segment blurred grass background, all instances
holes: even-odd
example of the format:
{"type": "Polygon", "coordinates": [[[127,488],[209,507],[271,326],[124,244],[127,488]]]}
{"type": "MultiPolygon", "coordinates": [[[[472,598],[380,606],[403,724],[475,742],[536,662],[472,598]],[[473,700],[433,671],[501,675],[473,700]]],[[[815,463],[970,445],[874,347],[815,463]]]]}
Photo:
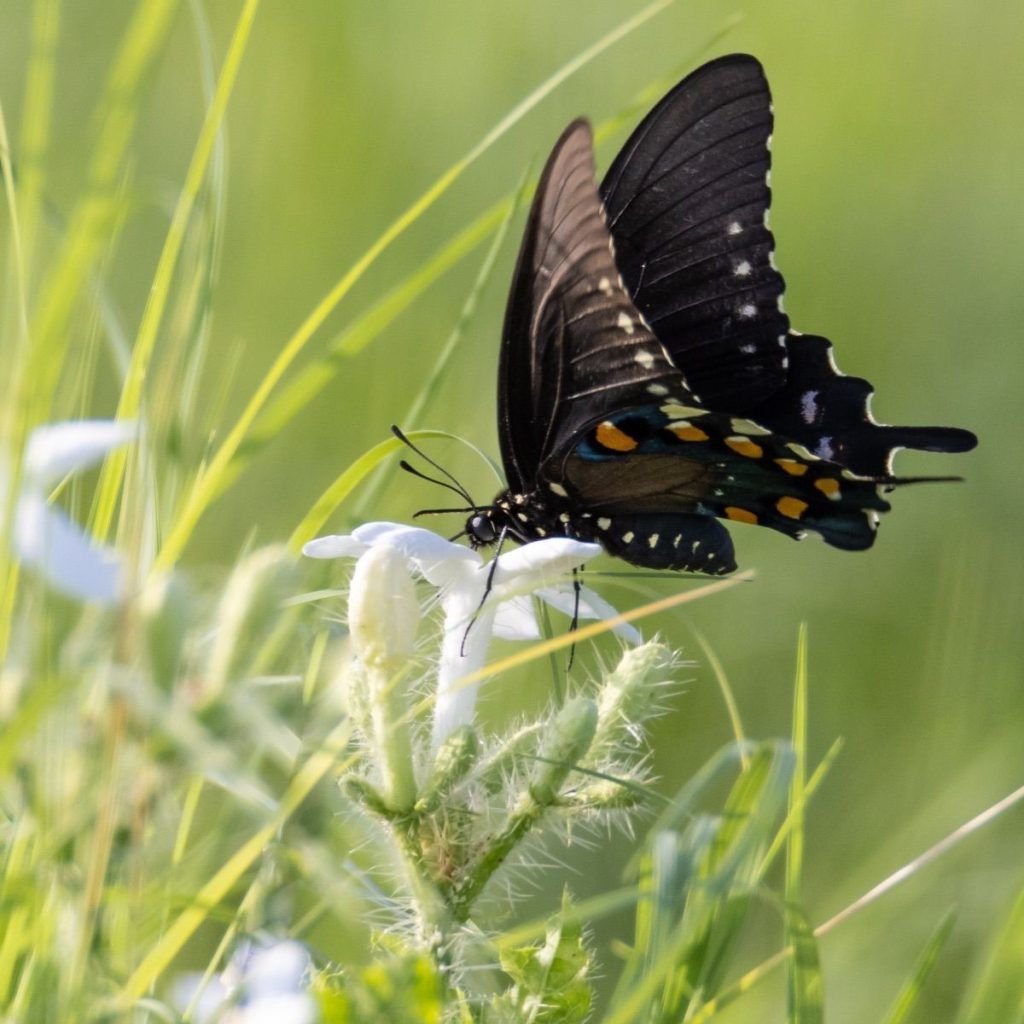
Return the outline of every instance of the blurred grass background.
{"type": "MultiPolygon", "coordinates": [[[[653,80],[725,51],[749,50],[765,63],[775,98],[773,226],[794,326],[831,337],[842,369],[874,381],[879,420],[964,425],[979,433],[979,450],[954,460],[913,454],[899,460],[900,473],[963,473],[967,482],[900,491],[874,550],[855,556],[754,529],[734,528],[741,565],[758,569],[757,581],[656,623],[700,662],[690,628],[700,629],[725,666],[752,736],[787,733],[796,632],[802,619],[811,627],[811,760],[842,735],[846,748],[809,815],[805,898],[811,919],[819,922],[965,819],[1020,783],[1022,765],[1024,553],[1018,530],[1024,498],[1016,436],[1024,374],[1020,327],[1024,320],[1024,205],[1021,200],[1024,9],[1017,5],[851,3],[722,4],[681,0],[567,82],[485,156],[363,279],[309,346],[304,361],[323,354],[332,338],[452,234],[516,185],[573,115],[609,118],[653,80]],[[707,48],[734,13],[740,23],[707,48]]],[[[221,423],[231,422],[279,349],[323,294],[401,211],[543,78],[641,5],[626,2],[479,4],[442,0],[419,6],[387,0],[267,2],[260,10],[228,115],[227,218],[202,407],[225,403],[221,423]]],[[[185,560],[196,568],[229,564],[246,541],[284,538],[336,474],[402,418],[455,323],[482,258],[482,248],[444,277],[365,351],[343,362],[334,380],[263,453],[204,519],[185,560]]],[[[877,1018],[946,906],[959,907],[958,923],[929,988],[926,1020],[946,1020],[973,970],[972,964],[1022,881],[1020,813],[992,828],[824,941],[825,982],[834,1021],[877,1018]]],[[[126,177],[130,201],[105,277],[124,322],[138,322],[167,223],[205,108],[194,30],[183,7],[145,99],[126,177]]],[[[59,225],[81,188],[83,162],[96,137],[91,113],[133,1],[62,5],[46,201],[52,225],[59,225]]],[[[522,218],[520,213],[425,425],[460,433],[497,455],[493,394],[501,316],[522,218]]],[[[711,672],[700,666],[658,735],[656,770],[669,781],[686,776],[730,735],[711,672]]],[[[0,93],[9,116],[22,105],[31,4],[0,3],[0,93]]],[[[629,849],[618,840],[575,861],[570,883],[580,896],[612,885],[629,849]]],[[[368,516],[406,520],[438,495],[404,480],[388,488],[368,516]]],[[[434,450],[481,498],[494,488],[484,465],[440,444],[434,450]]],[[[236,16],[235,4],[207,4],[218,64],[236,16]]],[[[112,415],[118,390],[101,365],[93,415],[112,415]]],[[[493,695],[486,710],[496,719],[531,696],[493,695]]],[[[83,318],[73,325],[72,351],[91,344],[96,325],[83,318]]],[[[625,936],[626,916],[600,926],[599,941],[625,936]]],[[[763,1020],[755,998],[722,1019],[763,1020]]],[[[564,879],[555,877],[534,910],[550,906],[564,879]]],[[[605,167],[628,127],[598,153],[605,167]]],[[[774,925],[756,951],[765,954],[778,946],[774,925]]]]}

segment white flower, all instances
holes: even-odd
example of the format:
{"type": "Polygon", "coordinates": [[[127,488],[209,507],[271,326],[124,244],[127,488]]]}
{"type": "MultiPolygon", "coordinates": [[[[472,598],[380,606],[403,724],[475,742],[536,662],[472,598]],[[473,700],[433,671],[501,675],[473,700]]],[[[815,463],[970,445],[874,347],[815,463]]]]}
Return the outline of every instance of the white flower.
{"type": "MultiPolygon", "coordinates": [[[[471,723],[479,684],[462,685],[461,680],[483,667],[492,635],[505,639],[538,639],[540,633],[530,597],[535,595],[561,611],[572,614],[576,600],[572,584],[564,579],[566,574],[602,552],[599,545],[561,537],[545,538],[506,552],[486,564],[478,552],[449,541],[425,529],[384,522],[365,524],[346,536],[326,536],[305,544],[303,554],[316,558],[361,557],[379,544],[403,553],[412,569],[437,588],[444,613],[444,627],[433,728],[433,746],[435,750],[456,727],[471,723]]],[[[613,616],[616,611],[588,587],[582,587],[579,597],[579,617],[599,620],[613,616]]],[[[631,643],[641,639],[634,627],[625,624],[614,631],[631,643]]]]}
{"type": "MultiPolygon", "coordinates": [[[[79,600],[113,604],[122,595],[124,582],[121,562],[114,549],[96,543],[57,506],[47,502],[48,491],[68,474],[88,468],[109,452],[129,442],[137,431],[133,421],[68,421],[38,428],[30,435],[25,451],[21,486],[15,509],[11,544],[19,562],[35,570],[56,590],[79,600]]],[[[0,474],[0,496],[7,490],[9,475],[5,467],[0,474]]]]}
{"type": "Polygon", "coordinates": [[[183,1012],[197,999],[192,1018],[199,1024],[212,1024],[216,1021],[225,1024],[312,1024],[318,1017],[316,1002],[302,985],[311,962],[305,946],[295,941],[284,941],[263,946],[243,945],[223,972],[212,978],[201,990],[203,974],[191,973],[183,976],[174,987],[171,1001],[183,1012]]]}

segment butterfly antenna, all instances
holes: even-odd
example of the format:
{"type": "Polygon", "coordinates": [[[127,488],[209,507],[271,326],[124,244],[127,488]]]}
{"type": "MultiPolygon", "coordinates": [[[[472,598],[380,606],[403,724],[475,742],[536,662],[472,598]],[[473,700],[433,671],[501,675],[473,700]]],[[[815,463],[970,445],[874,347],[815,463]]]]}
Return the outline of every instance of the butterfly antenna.
{"type": "Polygon", "coordinates": [[[412,518],[428,515],[433,515],[459,513],[465,513],[478,511],[477,506],[470,506],[468,507],[423,509],[416,512],[412,518]]]}
{"type": "MultiPolygon", "coordinates": [[[[442,474],[451,484],[444,484],[436,480],[432,481],[453,490],[466,500],[469,504],[476,508],[472,498],[468,492],[452,474],[436,461],[427,455],[418,447],[410,441],[397,425],[392,425],[391,429],[393,434],[403,443],[442,474]]],[[[402,467],[427,480],[433,479],[421,473],[414,473],[403,460],[402,467]]]]}
{"type": "Polygon", "coordinates": [[[446,481],[431,476],[426,474],[414,467],[405,460],[401,460],[399,464],[400,468],[412,475],[436,485],[443,487],[457,494],[458,496],[467,500],[472,500],[463,491],[458,489],[446,481]]]}

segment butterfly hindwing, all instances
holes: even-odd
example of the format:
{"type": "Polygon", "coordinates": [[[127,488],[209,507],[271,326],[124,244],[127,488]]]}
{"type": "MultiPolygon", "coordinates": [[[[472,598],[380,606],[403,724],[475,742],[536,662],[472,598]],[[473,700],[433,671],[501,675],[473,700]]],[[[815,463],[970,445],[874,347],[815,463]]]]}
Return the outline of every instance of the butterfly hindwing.
{"type": "Polygon", "coordinates": [[[831,343],[823,337],[793,333],[787,337],[788,368],[786,384],[750,411],[750,415],[765,426],[804,445],[818,456],[838,462],[859,474],[882,477],[892,474],[892,459],[897,450],[907,448],[950,453],[966,451],[974,447],[976,439],[971,432],[957,428],[888,426],[875,422],[870,410],[870,400],[874,390],[867,380],[842,374],[834,361],[831,343]]]}
{"type": "Polygon", "coordinates": [[[765,526],[799,539],[809,531],[819,533],[830,545],[849,550],[865,549],[873,543],[878,514],[889,509],[874,479],[861,477],[828,460],[821,460],[799,443],[788,441],[745,419],[667,404],[621,410],[611,417],[591,424],[564,457],[545,466],[574,507],[600,522],[614,521],[613,539],[638,528],[621,526],[625,516],[638,515],[650,523],[655,516],[662,522],[651,545],[651,558],[659,558],[662,538],[682,533],[685,540],[691,519],[702,516],[765,526]]]}

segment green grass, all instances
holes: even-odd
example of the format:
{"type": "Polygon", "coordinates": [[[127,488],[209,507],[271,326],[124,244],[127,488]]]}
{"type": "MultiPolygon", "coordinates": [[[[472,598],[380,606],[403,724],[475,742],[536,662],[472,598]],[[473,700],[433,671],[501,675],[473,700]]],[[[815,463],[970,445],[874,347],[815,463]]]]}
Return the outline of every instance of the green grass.
{"type": "Polygon", "coordinates": [[[7,469],[0,560],[0,1013],[2,1021],[197,1021],[197,1010],[174,1005],[174,986],[191,971],[213,983],[248,939],[299,939],[314,957],[308,984],[326,1020],[700,1022],[863,1020],[1009,1024],[1024,1019],[1019,851],[1019,605],[1024,569],[1007,515],[1021,496],[986,436],[969,485],[899,509],[876,551],[858,560],[739,534],[759,571],[708,584],[595,569],[592,584],[668,651],[654,673],[623,679],[607,622],[566,637],[561,617],[539,643],[501,648],[461,685],[485,684],[469,752],[431,763],[427,747],[438,632],[429,589],[412,673],[388,678],[388,698],[402,694],[420,786],[413,809],[390,807],[378,791],[379,734],[360,717],[362,679],[345,625],[346,572],[296,555],[306,540],[361,519],[409,519],[422,492],[395,473],[391,421],[459,467],[482,493],[494,487],[492,381],[503,288],[538,158],[561,122],[589,107],[600,143],[618,138],[671,81],[711,51],[764,48],[777,65],[779,235],[802,316],[867,343],[836,338],[843,366],[876,378],[888,402],[943,421],[973,415],[1004,439],[1016,410],[1018,291],[1002,285],[1017,251],[1000,177],[1023,154],[1004,138],[1008,105],[974,80],[1013,35],[1010,19],[971,24],[966,63],[944,105],[920,98],[947,73],[916,48],[897,69],[873,42],[928,37],[943,51],[963,45],[958,7],[941,4],[927,27],[882,5],[768,14],[668,1],[598,4],[585,17],[533,1],[512,17],[440,4],[431,24],[384,4],[322,5],[291,13],[249,0],[225,7],[143,0],[100,14],[55,0],[36,0],[0,44],[0,160],[5,206],[0,341],[8,359],[2,419],[7,469]],[[98,474],[62,482],[52,499],[121,553],[133,576],[128,599],[111,611],[64,600],[10,556],[25,440],[39,424],[112,414],[142,423],[139,442],[110,456],[98,474]],[[870,231],[865,210],[912,238],[916,258],[903,265],[870,231]],[[947,131],[978,163],[936,176],[947,131]],[[828,75],[830,58],[859,71],[862,93],[828,75]],[[860,213],[823,207],[822,179],[860,213]],[[338,214],[323,208],[322,181],[336,181],[338,214]],[[954,343],[981,323],[968,363],[954,343]],[[834,55],[800,40],[820,28],[834,55]],[[422,86],[435,82],[449,113],[422,86]],[[960,249],[939,232],[951,220],[960,249]],[[73,64],[80,39],[90,67],[73,64]]]}

